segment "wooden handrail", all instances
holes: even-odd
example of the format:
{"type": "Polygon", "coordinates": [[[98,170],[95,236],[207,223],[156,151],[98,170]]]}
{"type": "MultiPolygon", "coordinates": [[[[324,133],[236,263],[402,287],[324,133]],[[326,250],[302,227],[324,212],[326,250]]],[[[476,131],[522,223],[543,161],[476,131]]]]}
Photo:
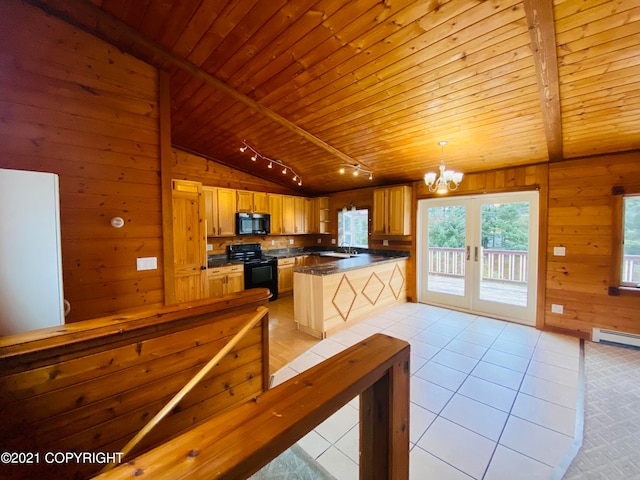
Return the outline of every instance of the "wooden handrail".
{"type": "MultiPolygon", "coordinates": [[[[261,306],[257,308],[257,312],[210,361],[159,411],[121,450],[121,459],[125,458],[138,443],[169,413],[211,370],[216,364],[230,352],[247,333],[250,330],[263,318],[268,311],[266,307],[261,306]]],[[[101,472],[106,472],[117,466],[113,461],[105,466],[101,472]]]]}
{"type": "Polygon", "coordinates": [[[150,478],[204,478],[247,478],[285,450],[355,397],[360,394],[360,479],[407,479],[409,474],[409,411],[410,347],[407,342],[381,334],[376,334],[238,407],[222,413],[187,432],[97,477],[101,479],[150,478]]]}

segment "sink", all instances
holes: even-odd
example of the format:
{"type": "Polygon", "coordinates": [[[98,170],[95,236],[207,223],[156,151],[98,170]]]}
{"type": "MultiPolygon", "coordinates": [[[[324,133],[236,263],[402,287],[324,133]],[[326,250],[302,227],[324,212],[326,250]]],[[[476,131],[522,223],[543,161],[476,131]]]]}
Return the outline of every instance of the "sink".
{"type": "Polygon", "coordinates": [[[340,258],[349,258],[357,256],[359,254],[351,254],[347,253],[337,252],[329,251],[331,252],[322,252],[321,251],[320,256],[324,256],[340,258]]]}

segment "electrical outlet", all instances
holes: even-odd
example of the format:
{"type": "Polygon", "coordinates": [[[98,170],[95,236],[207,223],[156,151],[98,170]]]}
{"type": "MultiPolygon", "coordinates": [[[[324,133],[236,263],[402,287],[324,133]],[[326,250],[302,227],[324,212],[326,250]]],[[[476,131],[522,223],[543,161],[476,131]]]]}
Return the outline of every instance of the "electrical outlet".
{"type": "Polygon", "coordinates": [[[275,240],[271,240],[271,245],[274,246],[275,246],[275,240]]]}
{"type": "Polygon", "coordinates": [[[387,246],[389,245],[389,241],[387,240],[383,240],[383,246],[387,246]]]}
{"type": "Polygon", "coordinates": [[[318,244],[321,244],[321,240],[322,242],[321,238],[318,238],[317,241],[318,244]]]}
{"type": "Polygon", "coordinates": [[[552,313],[561,314],[563,314],[563,305],[553,304],[552,303],[551,308],[552,313]]]}
{"type": "Polygon", "coordinates": [[[213,245],[211,244],[207,244],[206,247],[206,251],[213,251],[213,245]]]}
{"type": "Polygon", "coordinates": [[[332,238],[331,240],[331,244],[335,245],[336,243],[336,239],[332,238]]]}
{"type": "Polygon", "coordinates": [[[289,242],[290,245],[293,245],[294,243],[294,239],[290,239],[289,242]]]}

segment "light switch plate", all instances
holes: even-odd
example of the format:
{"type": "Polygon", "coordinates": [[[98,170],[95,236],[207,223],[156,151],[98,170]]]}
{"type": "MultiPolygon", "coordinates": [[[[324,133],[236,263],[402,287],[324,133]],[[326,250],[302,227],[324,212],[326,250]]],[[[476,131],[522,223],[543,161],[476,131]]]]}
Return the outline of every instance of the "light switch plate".
{"type": "Polygon", "coordinates": [[[565,256],[566,254],[566,248],[561,246],[555,246],[553,250],[554,256],[565,256]]]}
{"type": "Polygon", "coordinates": [[[289,242],[290,245],[293,245],[294,243],[294,239],[290,239],[289,242]]]}
{"type": "Polygon", "coordinates": [[[137,258],[137,269],[138,271],[145,270],[153,270],[157,269],[157,257],[144,257],[140,258],[137,258]]]}
{"type": "Polygon", "coordinates": [[[331,244],[335,244],[334,245],[336,244],[336,239],[332,238],[331,240],[331,244]]]}
{"type": "Polygon", "coordinates": [[[212,251],[213,249],[213,245],[211,244],[207,244],[206,247],[206,251],[212,251]]]}
{"type": "Polygon", "coordinates": [[[563,314],[563,305],[553,304],[552,303],[551,308],[552,313],[561,314],[563,314]]]}

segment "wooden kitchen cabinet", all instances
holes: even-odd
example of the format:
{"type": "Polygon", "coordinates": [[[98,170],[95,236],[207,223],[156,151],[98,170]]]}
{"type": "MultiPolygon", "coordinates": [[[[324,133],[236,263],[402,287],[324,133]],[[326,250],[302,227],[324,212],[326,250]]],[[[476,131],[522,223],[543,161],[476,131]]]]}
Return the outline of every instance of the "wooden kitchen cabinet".
{"type": "Polygon", "coordinates": [[[244,290],[244,265],[234,265],[228,266],[211,268],[207,270],[208,286],[208,297],[219,297],[228,294],[244,290]]]}
{"type": "Polygon", "coordinates": [[[287,195],[282,195],[282,233],[287,234],[296,234],[295,200],[296,197],[287,195]]]}
{"type": "Polygon", "coordinates": [[[204,198],[207,237],[228,236],[235,236],[235,216],[237,203],[236,198],[236,190],[223,188],[211,187],[202,187],[204,198]]]}
{"type": "Polygon", "coordinates": [[[373,225],[373,234],[384,235],[411,235],[411,210],[412,188],[408,186],[396,186],[393,187],[374,189],[373,225]]]}
{"type": "Polygon", "coordinates": [[[237,212],[256,213],[270,213],[268,195],[264,192],[256,192],[237,190],[237,212]]]}
{"type": "Polygon", "coordinates": [[[309,225],[309,229],[308,233],[329,234],[329,197],[317,197],[312,199],[311,200],[311,205],[310,212],[308,215],[307,221],[309,225]]]}
{"type": "Polygon", "coordinates": [[[311,213],[310,212],[310,199],[303,197],[299,197],[295,196],[294,199],[294,214],[295,220],[294,233],[299,234],[304,234],[309,233],[309,225],[307,221],[307,212],[311,213]]]}
{"type": "Polygon", "coordinates": [[[267,194],[268,200],[270,217],[271,225],[271,234],[283,234],[283,196],[278,194],[267,194]]]}
{"type": "Polygon", "coordinates": [[[278,294],[280,295],[285,293],[289,293],[293,291],[293,269],[296,261],[295,257],[286,258],[278,259],[278,294]]]}

